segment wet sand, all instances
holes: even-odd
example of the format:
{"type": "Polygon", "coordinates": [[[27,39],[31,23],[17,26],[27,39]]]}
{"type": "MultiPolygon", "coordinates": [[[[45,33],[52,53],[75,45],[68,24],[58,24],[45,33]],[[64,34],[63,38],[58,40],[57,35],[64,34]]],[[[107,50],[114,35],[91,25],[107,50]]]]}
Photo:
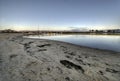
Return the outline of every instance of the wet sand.
{"type": "Polygon", "coordinates": [[[0,81],[120,81],[120,53],[111,51],[95,49],[81,46],[79,46],[63,42],[54,41],[48,40],[43,40],[33,39],[23,38],[21,34],[0,34],[0,81]]]}

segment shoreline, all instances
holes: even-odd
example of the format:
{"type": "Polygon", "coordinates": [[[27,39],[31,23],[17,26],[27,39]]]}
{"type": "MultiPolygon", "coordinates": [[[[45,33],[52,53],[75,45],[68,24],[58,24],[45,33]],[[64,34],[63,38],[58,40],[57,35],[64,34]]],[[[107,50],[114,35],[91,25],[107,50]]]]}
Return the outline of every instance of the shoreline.
{"type": "Polygon", "coordinates": [[[7,35],[2,37],[2,36],[4,34],[0,35],[1,38],[0,43],[0,80],[3,81],[51,81],[119,81],[120,79],[120,53],[118,52],[111,51],[107,50],[96,49],[88,47],[76,45],[70,43],[58,41],[51,40],[24,38],[21,37],[24,35],[7,35]]]}
{"type": "Polygon", "coordinates": [[[24,37],[22,38],[30,39],[41,40],[45,40],[57,42],[65,43],[73,45],[80,47],[93,49],[98,50],[111,52],[115,52],[120,53],[119,51],[116,51],[108,49],[104,49],[92,47],[81,45],[79,45],[67,42],[56,40],[49,39],[45,39],[35,38],[24,37]]]}
{"type": "Polygon", "coordinates": [[[102,51],[111,52],[116,53],[120,53],[120,52],[115,51],[106,49],[95,48],[86,46],[80,45],[75,44],[67,42],[55,40],[45,39],[32,38],[23,38],[26,39],[31,39],[38,40],[49,41],[56,42],[63,43],[75,46],[79,48],[79,47],[84,48],[92,49],[102,51]]]}

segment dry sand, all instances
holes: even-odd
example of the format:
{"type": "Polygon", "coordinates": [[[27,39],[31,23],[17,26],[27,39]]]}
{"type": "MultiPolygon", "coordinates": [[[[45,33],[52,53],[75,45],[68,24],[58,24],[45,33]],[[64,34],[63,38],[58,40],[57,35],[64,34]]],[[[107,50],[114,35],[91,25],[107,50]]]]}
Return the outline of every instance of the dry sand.
{"type": "Polygon", "coordinates": [[[22,35],[16,34],[0,34],[0,81],[120,81],[120,53],[109,51],[94,49],[86,47],[78,46],[67,43],[55,41],[46,40],[42,40],[32,39],[22,38],[22,35]]]}

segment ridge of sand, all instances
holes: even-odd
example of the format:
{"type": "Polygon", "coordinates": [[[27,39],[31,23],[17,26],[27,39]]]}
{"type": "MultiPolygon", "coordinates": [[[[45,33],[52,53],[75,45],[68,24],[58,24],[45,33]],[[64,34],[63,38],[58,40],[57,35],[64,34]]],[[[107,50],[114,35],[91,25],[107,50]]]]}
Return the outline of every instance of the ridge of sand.
{"type": "Polygon", "coordinates": [[[100,50],[90,48],[86,47],[78,46],[67,43],[55,41],[45,40],[41,40],[22,38],[22,36],[20,35],[10,35],[6,34],[1,34],[0,37],[1,38],[0,43],[0,81],[120,81],[120,53],[110,51],[100,50]],[[3,35],[5,36],[3,37],[2,35],[3,35]]]}

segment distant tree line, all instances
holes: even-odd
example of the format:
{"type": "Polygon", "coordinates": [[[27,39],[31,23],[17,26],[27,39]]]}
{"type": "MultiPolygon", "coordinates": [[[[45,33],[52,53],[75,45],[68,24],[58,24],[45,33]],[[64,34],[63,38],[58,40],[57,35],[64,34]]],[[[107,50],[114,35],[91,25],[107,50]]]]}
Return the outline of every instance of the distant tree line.
{"type": "Polygon", "coordinates": [[[1,33],[17,33],[19,32],[14,30],[8,29],[4,29],[6,30],[1,30],[1,33]]]}
{"type": "Polygon", "coordinates": [[[77,32],[79,31],[75,32],[77,31],[41,31],[43,30],[39,31],[35,30],[37,31],[26,31],[28,30],[24,31],[18,31],[20,32],[10,29],[4,29],[6,30],[1,30],[0,32],[3,33],[18,33],[31,34],[38,34],[51,33],[58,33],[62,34],[60,33],[65,34],[70,34],[79,33],[77,34],[82,33],[89,33],[87,34],[92,33],[120,33],[120,29],[108,30],[95,30],[81,31],[77,32]]]}

